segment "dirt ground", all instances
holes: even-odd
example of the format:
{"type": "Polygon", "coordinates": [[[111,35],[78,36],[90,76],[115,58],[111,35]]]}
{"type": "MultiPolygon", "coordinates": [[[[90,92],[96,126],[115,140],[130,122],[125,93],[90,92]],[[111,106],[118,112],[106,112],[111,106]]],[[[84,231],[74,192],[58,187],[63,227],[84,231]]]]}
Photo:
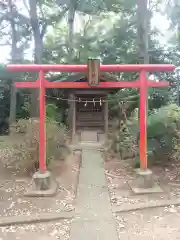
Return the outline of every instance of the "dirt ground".
{"type": "MultiPolygon", "coordinates": [[[[171,165],[164,167],[156,166],[152,168],[154,178],[159,184],[163,190],[163,193],[138,195],[133,194],[131,190],[129,185],[136,177],[133,170],[132,165],[132,160],[119,161],[118,159],[112,158],[110,156],[106,156],[105,165],[107,179],[108,183],[112,206],[121,206],[121,208],[129,206],[134,206],[140,203],[143,204],[151,203],[155,203],[160,200],[178,199],[180,192],[180,180],[179,169],[180,169],[178,165],[171,165]]],[[[130,240],[142,239],[155,240],[163,240],[180,239],[180,230],[179,226],[180,216],[180,207],[172,205],[167,207],[146,209],[136,211],[124,212],[114,214],[116,222],[117,230],[119,239],[130,240]]]]}
{"type": "MultiPolygon", "coordinates": [[[[31,178],[19,172],[15,172],[13,165],[8,164],[8,169],[4,164],[2,152],[1,150],[0,161],[0,217],[21,216],[30,216],[34,215],[41,216],[42,213],[58,213],[62,211],[70,211],[74,210],[74,202],[76,194],[77,183],[79,174],[80,155],[71,153],[65,161],[59,160],[54,161],[52,167],[52,172],[59,184],[60,188],[56,197],[42,198],[30,198],[24,197],[24,192],[32,182],[31,178]]],[[[31,240],[32,238],[40,240],[60,239],[65,240],[69,240],[69,233],[71,224],[71,220],[60,220],[56,222],[10,226],[4,227],[0,227],[0,240],[23,239],[31,240]]],[[[1,144],[1,149],[14,142],[15,140],[8,137],[0,138],[1,144]]]]}
{"type": "MultiPolygon", "coordinates": [[[[81,153],[72,154],[71,153],[65,161],[58,160],[54,161],[52,170],[53,174],[60,183],[59,191],[57,197],[45,198],[26,198],[23,194],[31,180],[30,178],[21,175],[15,174],[13,168],[5,169],[0,155],[0,217],[13,216],[29,216],[34,214],[49,213],[57,213],[63,211],[71,211],[75,209],[76,188],[77,190],[81,153]]],[[[162,167],[158,166],[152,168],[154,174],[154,178],[163,190],[163,193],[155,194],[136,195],[132,193],[129,184],[136,178],[132,167],[132,160],[121,161],[106,155],[105,160],[105,169],[112,207],[116,207],[121,206],[121,208],[129,206],[134,206],[140,203],[155,203],[161,200],[174,200],[179,199],[180,191],[180,166],[176,164],[162,167]]],[[[180,230],[179,226],[180,216],[180,207],[172,205],[165,207],[118,213],[114,213],[115,221],[119,238],[124,240],[149,239],[161,240],[180,239],[180,230]]],[[[23,225],[0,227],[0,240],[23,239],[31,240],[33,237],[39,240],[59,239],[68,240],[71,226],[71,220],[61,220],[53,222],[23,225]]],[[[2,142],[1,149],[4,147],[5,142],[2,142]]]]}
{"type": "Polygon", "coordinates": [[[39,224],[23,225],[19,226],[1,227],[0,230],[0,239],[5,240],[10,240],[14,239],[21,240],[25,240],[23,239],[30,240],[34,239],[43,240],[55,240],[53,239],[67,240],[69,239],[69,235],[71,223],[72,222],[68,220],[64,220],[62,221],[44,224],[39,224]]]}
{"type": "Polygon", "coordinates": [[[105,170],[112,202],[112,204],[117,206],[124,204],[123,205],[140,203],[155,202],[158,200],[163,200],[178,199],[180,194],[180,176],[179,172],[180,170],[180,166],[175,165],[171,165],[164,167],[156,166],[152,168],[154,181],[156,181],[163,191],[162,193],[152,194],[136,195],[132,192],[130,187],[130,183],[136,179],[136,175],[132,166],[132,159],[128,160],[123,160],[119,161],[119,160],[108,155],[105,159],[105,170]]]}
{"type": "MultiPolygon", "coordinates": [[[[19,216],[24,215],[28,216],[33,214],[44,213],[50,213],[64,211],[70,211],[74,209],[74,201],[76,193],[77,184],[79,172],[80,155],[71,153],[65,161],[59,160],[54,161],[53,164],[52,171],[53,175],[59,183],[58,195],[54,198],[51,197],[47,198],[30,198],[24,197],[24,193],[28,187],[32,182],[32,178],[25,176],[21,174],[14,174],[13,166],[7,169],[3,164],[3,157],[1,153],[0,160],[0,216],[19,216]]],[[[5,141],[3,144],[5,145],[5,141]]],[[[9,138],[8,143],[9,145],[9,138]]]]}
{"type": "Polygon", "coordinates": [[[129,213],[125,213],[116,215],[116,221],[119,239],[126,240],[137,240],[135,239],[144,240],[144,239],[151,240],[171,240],[180,239],[180,229],[179,225],[180,217],[180,209],[177,207],[171,207],[164,208],[148,209],[129,213]]]}

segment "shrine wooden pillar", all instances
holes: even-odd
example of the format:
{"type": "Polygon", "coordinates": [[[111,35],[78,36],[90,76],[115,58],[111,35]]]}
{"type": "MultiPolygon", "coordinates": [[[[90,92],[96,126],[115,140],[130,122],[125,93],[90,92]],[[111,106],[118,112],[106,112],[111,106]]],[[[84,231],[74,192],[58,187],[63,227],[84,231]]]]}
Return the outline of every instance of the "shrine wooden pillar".
{"type": "Polygon", "coordinates": [[[71,102],[71,119],[70,119],[72,126],[71,124],[72,128],[72,141],[73,143],[75,138],[76,132],[76,105],[75,98],[75,94],[73,91],[70,96],[71,102]]]}
{"type": "Polygon", "coordinates": [[[108,124],[109,126],[108,121],[108,96],[107,94],[105,98],[104,109],[104,121],[105,127],[104,125],[105,136],[106,141],[108,138],[108,124]]]}
{"type": "Polygon", "coordinates": [[[69,102],[68,117],[68,125],[70,130],[72,141],[73,142],[75,134],[76,134],[76,108],[75,95],[74,91],[70,91],[72,92],[69,92],[69,97],[68,95],[69,102]]]}

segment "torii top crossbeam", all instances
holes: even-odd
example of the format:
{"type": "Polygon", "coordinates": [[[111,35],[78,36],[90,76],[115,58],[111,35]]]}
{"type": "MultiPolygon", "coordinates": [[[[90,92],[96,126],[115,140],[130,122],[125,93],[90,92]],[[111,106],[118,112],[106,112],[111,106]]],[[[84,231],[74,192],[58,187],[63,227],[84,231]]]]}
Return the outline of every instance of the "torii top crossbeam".
{"type": "MultiPolygon", "coordinates": [[[[42,70],[42,71],[46,72],[50,71],[55,72],[85,72],[89,69],[87,65],[63,65],[59,64],[55,65],[44,65],[24,64],[11,64],[6,66],[9,71],[24,72],[38,72],[42,70]]],[[[139,72],[143,70],[148,72],[163,71],[173,71],[175,68],[175,66],[170,64],[157,64],[159,65],[153,64],[131,64],[127,65],[119,64],[116,64],[112,65],[100,65],[100,70],[106,72],[139,72]]]]}

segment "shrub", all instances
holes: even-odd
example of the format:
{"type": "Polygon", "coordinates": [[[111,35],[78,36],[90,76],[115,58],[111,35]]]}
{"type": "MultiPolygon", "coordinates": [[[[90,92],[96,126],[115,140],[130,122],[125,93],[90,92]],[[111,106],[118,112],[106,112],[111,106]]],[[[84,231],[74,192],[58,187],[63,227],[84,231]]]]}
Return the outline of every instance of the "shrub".
{"type": "MultiPolygon", "coordinates": [[[[122,121],[121,121],[119,126],[118,124],[115,130],[114,128],[114,132],[112,136],[112,139],[110,147],[113,152],[118,153],[122,159],[131,158],[136,156],[137,154],[137,150],[136,135],[132,133],[134,132],[132,131],[130,131],[132,123],[136,121],[136,120],[131,119],[131,122],[130,120],[125,123],[122,121]]],[[[135,126],[135,125],[136,124],[132,125],[135,126]]]]}
{"type": "Polygon", "coordinates": [[[173,104],[171,104],[160,108],[156,113],[152,114],[148,117],[148,132],[147,130],[148,138],[148,150],[150,156],[153,161],[158,161],[158,162],[167,160],[171,160],[174,159],[177,154],[178,150],[178,146],[180,143],[179,138],[180,140],[180,109],[177,105],[173,104]]]}
{"type": "Polygon", "coordinates": [[[58,108],[55,104],[51,103],[48,103],[46,106],[46,118],[50,120],[57,121],[55,122],[62,123],[63,121],[63,114],[62,110],[58,108]]]}
{"type": "MultiPolygon", "coordinates": [[[[20,141],[12,145],[7,147],[4,151],[9,153],[3,157],[4,162],[8,165],[14,165],[16,168],[25,170],[30,173],[31,173],[38,169],[39,167],[39,120],[29,119],[30,120],[19,121],[17,125],[22,127],[24,133],[21,136],[20,141]],[[21,125],[22,122],[22,126],[21,125]]],[[[51,161],[55,159],[61,159],[65,157],[68,152],[67,142],[66,137],[66,131],[65,127],[61,125],[61,126],[57,125],[54,121],[48,119],[46,126],[46,154],[47,166],[50,166],[51,161]]]]}
{"type": "MultiPolygon", "coordinates": [[[[174,104],[169,104],[171,105],[164,106],[159,109],[155,111],[150,115],[148,116],[147,129],[148,156],[148,163],[165,162],[172,160],[179,160],[180,152],[180,108],[174,104]]],[[[129,151],[128,156],[136,156],[136,166],[139,167],[139,150],[138,146],[139,142],[139,130],[138,117],[137,112],[134,112],[132,116],[126,123],[126,128],[125,126],[126,131],[121,131],[121,125],[114,135],[116,139],[116,146],[112,145],[113,150],[119,152],[121,156],[123,152],[127,153],[125,152],[129,151]]],[[[124,156],[121,157],[125,158],[124,156]]]]}
{"type": "Polygon", "coordinates": [[[27,132],[27,128],[29,124],[31,121],[32,120],[23,119],[19,119],[17,123],[16,123],[14,127],[15,131],[14,133],[20,133],[25,134],[27,132]]]}
{"type": "Polygon", "coordinates": [[[67,141],[68,137],[67,130],[66,126],[62,124],[58,124],[54,121],[49,119],[46,123],[46,150],[47,164],[49,164],[51,160],[58,159],[64,159],[64,158],[69,151],[67,145],[67,141]]]}

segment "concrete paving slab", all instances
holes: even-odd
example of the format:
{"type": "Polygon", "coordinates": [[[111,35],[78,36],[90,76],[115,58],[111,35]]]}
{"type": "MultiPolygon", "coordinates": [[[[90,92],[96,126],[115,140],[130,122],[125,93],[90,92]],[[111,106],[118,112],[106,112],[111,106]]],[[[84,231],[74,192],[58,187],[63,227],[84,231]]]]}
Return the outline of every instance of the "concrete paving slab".
{"type": "Polygon", "coordinates": [[[105,176],[104,171],[104,164],[102,156],[100,151],[94,150],[88,150],[82,149],[82,164],[80,172],[78,189],[76,203],[77,201],[75,212],[75,218],[73,221],[71,230],[70,235],[70,240],[85,240],[96,240],[100,239],[107,240],[116,240],[118,239],[116,231],[115,222],[112,213],[109,195],[105,176]]]}
{"type": "Polygon", "coordinates": [[[81,142],[83,143],[74,144],[70,145],[70,148],[73,150],[81,150],[83,149],[92,150],[94,149],[102,151],[104,149],[103,146],[103,142],[96,142],[98,143],[90,142],[81,142]]]}
{"type": "Polygon", "coordinates": [[[73,227],[71,231],[70,239],[73,240],[113,240],[118,239],[114,223],[111,221],[82,221],[80,222],[75,222],[73,223],[73,227]]]}

